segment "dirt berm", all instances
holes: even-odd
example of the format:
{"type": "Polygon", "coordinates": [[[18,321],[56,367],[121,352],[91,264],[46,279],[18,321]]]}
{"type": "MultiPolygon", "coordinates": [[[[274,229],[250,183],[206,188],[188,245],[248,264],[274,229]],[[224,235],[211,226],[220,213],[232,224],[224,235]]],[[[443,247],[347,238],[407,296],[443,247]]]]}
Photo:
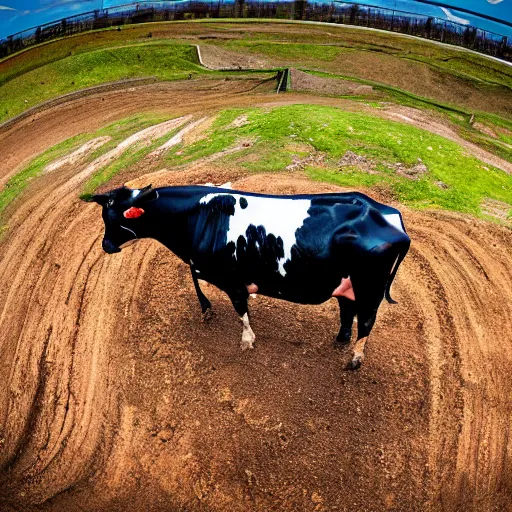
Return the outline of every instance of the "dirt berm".
{"type": "MultiPolygon", "coordinates": [[[[402,211],[413,242],[392,289],[398,305],[383,305],[368,347],[366,363],[358,372],[343,371],[347,355],[331,346],[339,322],[335,301],[311,308],[259,297],[249,303],[258,348],[242,353],[239,348],[241,325],[226,296],[210,286],[203,286],[216,311],[209,323],[203,323],[187,267],[155,241],[143,240],[115,255],[108,256],[100,249],[103,229],[99,206],[78,200],[84,178],[80,166],[68,165],[35,180],[7,214],[8,227],[0,246],[0,511],[230,511],[512,511],[512,447],[510,434],[512,406],[512,232],[506,228],[452,213],[402,211]]],[[[0,147],[7,158],[0,168],[3,177],[51,142],[126,115],[137,108],[137,96],[118,93],[107,111],[98,109],[93,97],[57,107],[25,121],[30,147],[15,137],[16,125],[0,136],[0,147]],[[57,132],[44,131],[50,124],[57,132]]],[[[236,169],[221,169],[212,165],[158,174],[152,185],[234,181],[234,188],[279,193],[334,191],[335,186],[307,181],[301,174],[247,175],[236,169]]],[[[190,110],[268,101],[270,97],[233,94],[208,100],[199,93],[190,110]]],[[[185,113],[187,101],[175,99],[161,108],[176,115],[185,113]]],[[[139,107],[149,108],[141,94],[139,107]]],[[[389,201],[385,193],[371,195],[389,201]]]]}

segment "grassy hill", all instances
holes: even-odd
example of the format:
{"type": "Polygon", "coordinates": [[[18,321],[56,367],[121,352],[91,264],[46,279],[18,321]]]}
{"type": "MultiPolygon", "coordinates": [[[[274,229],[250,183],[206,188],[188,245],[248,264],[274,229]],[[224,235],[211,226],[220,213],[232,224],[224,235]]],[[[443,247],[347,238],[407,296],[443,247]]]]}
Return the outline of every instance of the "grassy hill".
{"type": "MultiPolygon", "coordinates": [[[[34,47],[0,62],[0,121],[5,121],[37,104],[88,87],[133,78],[153,77],[160,81],[181,80],[191,76],[200,80],[247,77],[248,71],[233,63],[240,62],[248,67],[257,62],[253,75],[269,79],[276,68],[293,66],[313,76],[345,81],[366,86],[362,93],[323,93],[353,103],[353,113],[327,107],[300,105],[271,109],[223,110],[212,128],[192,144],[177,147],[162,157],[161,163],[170,166],[181,166],[228,149],[244,137],[252,141],[244,151],[222,157],[220,161],[251,171],[276,172],[295,164],[311,178],[353,187],[387,186],[396,199],[415,207],[439,207],[481,215],[486,200],[512,206],[512,181],[510,175],[470,156],[456,143],[413,126],[382,119],[379,111],[391,105],[408,107],[429,113],[461,137],[508,162],[512,162],[512,67],[470,52],[398,35],[337,26],[287,22],[180,22],[149,24],[83,34],[34,47]],[[195,44],[214,55],[217,48],[221,57],[208,68],[201,65],[195,44]],[[228,129],[228,120],[239,115],[248,116],[247,124],[228,129]],[[232,70],[214,70],[215,66],[232,70]]],[[[98,151],[106,151],[124,135],[135,132],[155,121],[155,115],[121,120],[122,130],[109,128],[64,141],[58,147],[52,148],[14,176],[0,192],[1,210],[20,193],[32,178],[38,176],[47,162],[99,134],[113,134],[113,141],[98,151]]],[[[152,148],[134,149],[93,178],[84,190],[89,193],[125,168],[135,166],[152,148]]]]}

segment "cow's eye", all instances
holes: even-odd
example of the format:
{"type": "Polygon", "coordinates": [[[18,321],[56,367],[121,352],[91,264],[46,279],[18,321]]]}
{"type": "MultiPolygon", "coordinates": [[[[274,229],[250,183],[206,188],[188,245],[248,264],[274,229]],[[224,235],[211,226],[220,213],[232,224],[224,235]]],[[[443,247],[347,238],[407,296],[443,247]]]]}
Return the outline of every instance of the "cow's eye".
{"type": "Polygon", "coordinates": [[[107,203],[107,207],[109,207],[113,206],[114,201],[112,200],[114,199],[110,199],[107,203]]]}

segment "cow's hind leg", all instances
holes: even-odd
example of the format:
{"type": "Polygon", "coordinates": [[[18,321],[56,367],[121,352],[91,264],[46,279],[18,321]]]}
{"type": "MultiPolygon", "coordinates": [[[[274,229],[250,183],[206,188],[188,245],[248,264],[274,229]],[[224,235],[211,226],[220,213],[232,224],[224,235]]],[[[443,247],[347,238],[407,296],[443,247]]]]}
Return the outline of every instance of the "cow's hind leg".
{"type": "Polygon", "coordinates": [[[241,342],[240,346],[242,350],[250,349],[254,348],[255,335],[250,326],[248,311],[248,300],[249,294],[246,287],[244,286],[241,288],[229,291],[228,294],[231,301],[243,324],[243,329],[241,342]]]}
{"type": "Polygon", "coordinates": [[[198,272],[193,263],[191,261],[190,265],[192,277],[196,293],[200,303],[202,312],[203,313],[203,317],[206,321],[211,315],[211,303],[203,293],[199,285],[197,274],[198,272]]]}
{"type": "Polygon", "coordinates": [[[352,300],[345,297],[337,297],[340,309],[340,329],[335,342],[341,345],[347,345],[351,340],[353,323],[356,312],[356,303],[352,300]]]}
{"type": "Polygon", "coordinates": [[[358,329],[357,339],[353,351],[351,360],[348,365],[348,369],[354,370],[359,368],[364,360],[366,344],[376,319],[378,308],[382,299],[378,298],[370,302],[364,302],[357,307],[358,329]]]}
{"type": "MultiPolygon", "coordinates": [[[[378,270],[373,273],[365,273],[360,276],[353,276],[353,283],[356,300],[355,305],[357,317],[357,338],[354,347],[351,360],[347,367],[350,369],[356,369],[360,367],[364,359],[366,345],[370,334],[374,325],[379,307],[384,297],[385,286],[389,273],[386,266],[380,267],[373,261],[373,270],[378,270]]],[[[367,268],[372,268],[369,263],[367,268]]]]}
{"type": "Polygon", "coordinates": [[[355,297],[358,323],[358,333],[351,360],[348,365],[349,369],[358,369],[364,360],[365,349],[367,341],[375,322],[378,309],[384,297],[387,283],[396,258],[396,250],[388,243],[383,243],[367,252],[362,251],[358,257],[359,271],[351,274],[355,297]]]}

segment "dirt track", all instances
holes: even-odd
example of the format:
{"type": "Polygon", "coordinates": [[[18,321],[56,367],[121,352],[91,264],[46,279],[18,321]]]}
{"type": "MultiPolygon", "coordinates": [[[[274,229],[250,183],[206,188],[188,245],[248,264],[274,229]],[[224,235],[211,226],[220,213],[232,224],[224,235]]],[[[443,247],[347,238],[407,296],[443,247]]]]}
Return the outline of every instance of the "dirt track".
{"type": "MultiPolygon", "coordinates": [[[[144,240],[111,257],[101,252],[102,223],[98,205],[81,203],[77,198],[85,167],[67,165],[38,179],[9,211],[9,228],[0,247],[0,348],[3,378],[0,387],[0,510],[55,511],[268,511],[395,510],[512,511],[512,444],[510,432],[512,380],[512,233],[508,229],[460,215],[403,211],[414,244],[393,285],[397,306],[383,305],[371,339],[364,368],[356,372],[343,371],[346,354],[331,347],[339,320],[335,302],[315,307],[299,306],[260,297],[250,303],[257,348],[249,353],[239,351],[240,324],[226,297],[212,287],[203,286],[215,309],[215,317],[204,325],[186,266],[155,242],[144,240]]],[[[138,110],[155,108],[178,115],[222,107],[277,101],[305,101],[306,95],[279,97],[247,92],[248,84],[219,84],[218,93],[191,91],[189,103],[157,85],[153,103],[136,91],[115,95],[106,111],[99,109],[100,97],[59,106],[25,121],[0,136],[0,146],[6,158],[0,164],[0,179],[43,149],[81,130],[89,130],[138,110]],[[30,144],[20,144],[20,132],[30,144]]],[[[296,174],[246,176],[239,170],[218,169],[215,162],[181,171],[141,177],[138,182],[153,185],[234,181],[236,188],[277,193],[333,191],[334,186],[310,182],[296,174]]]]}

